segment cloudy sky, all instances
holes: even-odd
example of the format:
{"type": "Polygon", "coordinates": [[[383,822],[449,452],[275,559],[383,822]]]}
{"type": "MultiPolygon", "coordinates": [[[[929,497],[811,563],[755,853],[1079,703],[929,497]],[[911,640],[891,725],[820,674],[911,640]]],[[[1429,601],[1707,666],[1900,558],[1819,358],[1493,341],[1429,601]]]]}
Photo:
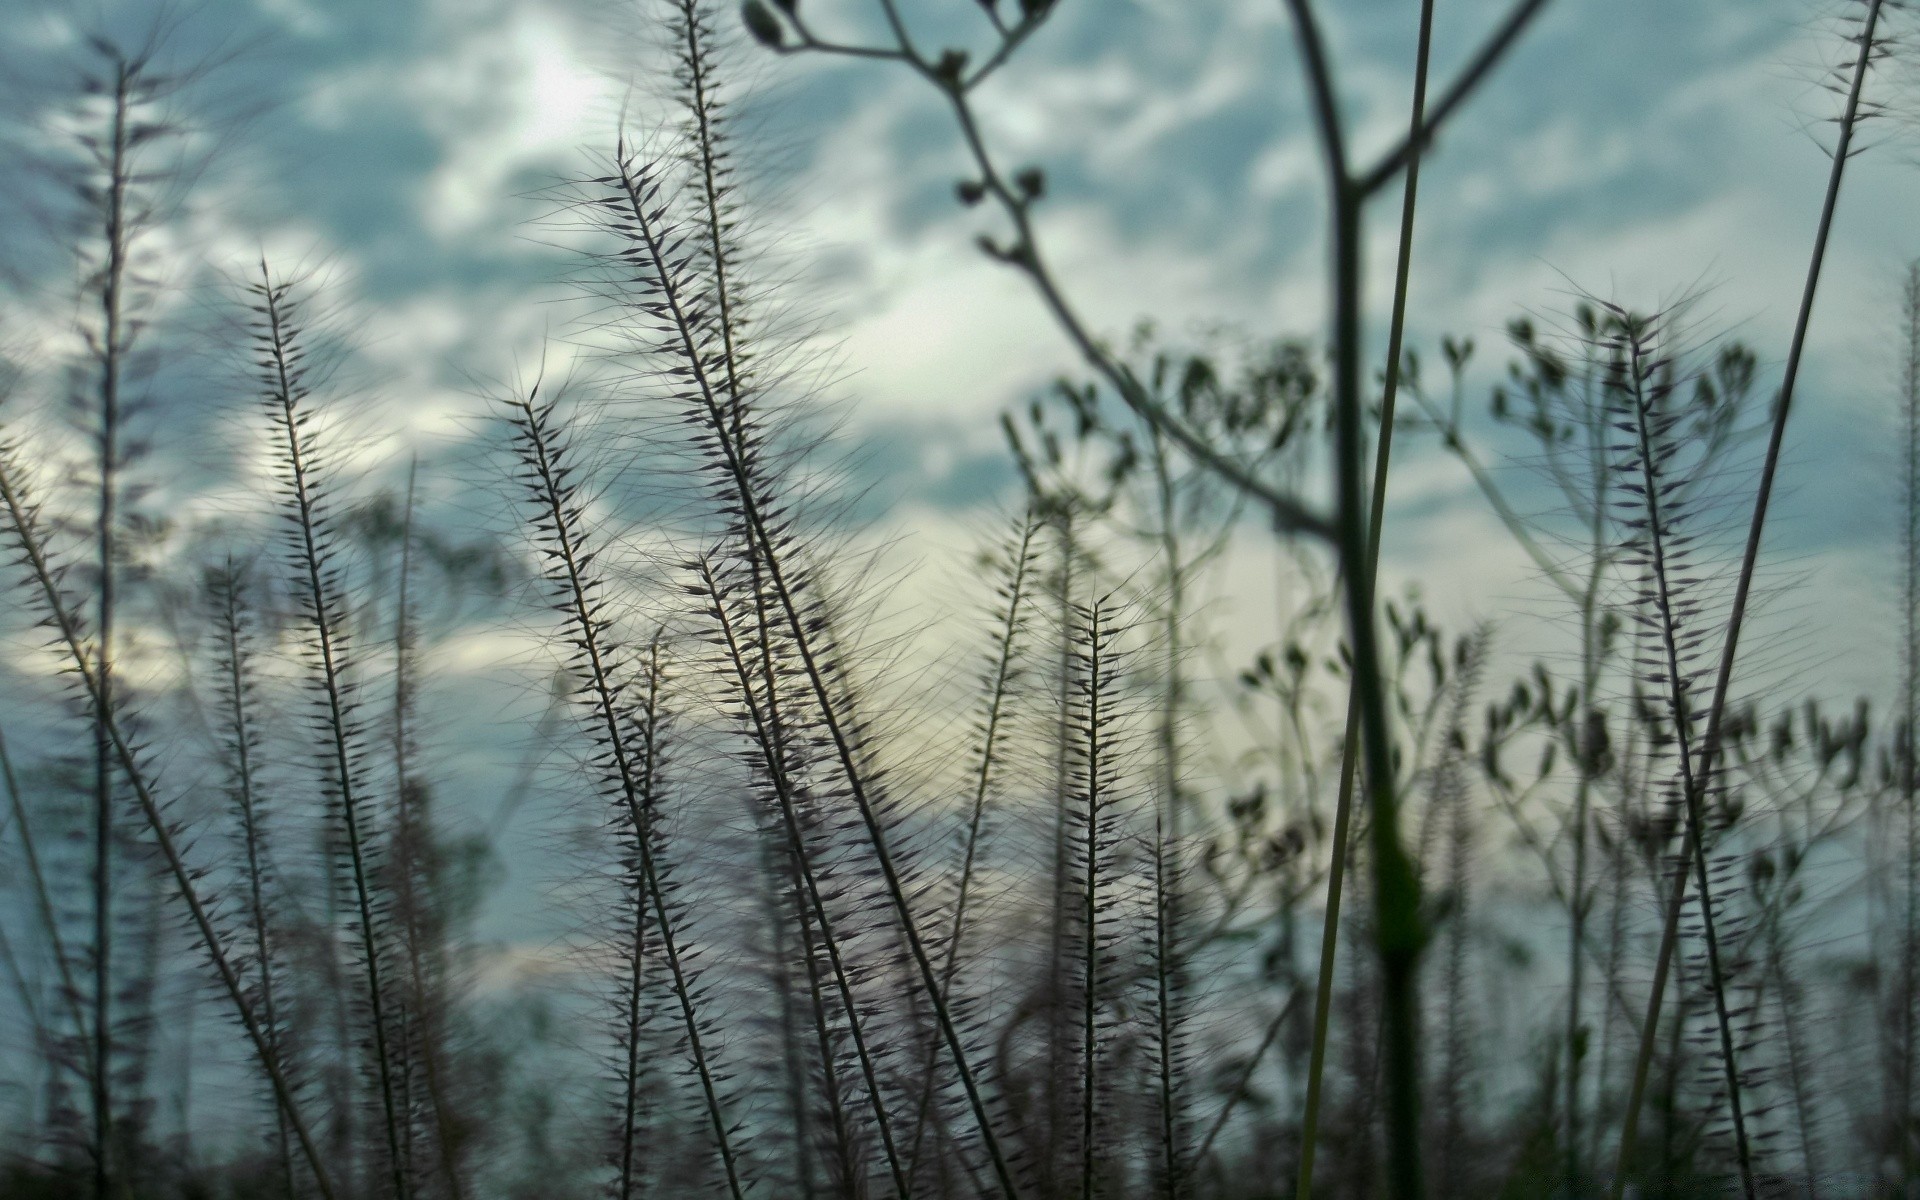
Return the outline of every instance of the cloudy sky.
{"type": "MultiPolygon", "coordinates": [[[[328,264],[361,331],[356,370],[376,395],[377,473],[403,471],[407,447],[422,452],[435,503],[470,511],[455,470],[485,408],[480,393],[530,363],[557,320],[566,260],[542,232],[540,191],[610,146],[622,110],[642,129],[656,117],[661,66],[646,0],[225,0],[172,7],[175,51],[217,47],[229,60],[190,96],[232,134],[187,196],[168,248],[235,268],[260,255],[328,264]]],[[[1768,381],[1777,379],[1818,214],[1836,100],[1817,82],[1846,52],[1834,19],[1859,7],[1839,0],[1558,0],[1441,140],[1425,174],[1411,293],[1411,342],[1435,362],[1442,334],[1476,339],[1478,394],[1505,364],[1508,320],[1565,311],[1575,288],[1644,308],[1703,284],[1713,325],[1754,345],[1768,381]]],[[[1219,324],[1257,335],[1315,336],[1323,327],[1323,182],[1284,6],[1275,0],[1062,0],[1057,14],[980,97],[983,126],[1004,164],[1044,166],[1050,183],[1038,230],[1069,295],[1093,328],[1118,335],[1149,317],[1174,341],[1219,324]]],[[[870,447],[875,529],[925,561],[958,547],[1016,494],[995,416],[1074,368],[1070,350],[1024,282],[973,248],[995,218],[952,197],[965,166],[951,117],[927,85],[890,64],[775,56],[744,45],[735,62],[755,88],[742,111],[761,223],[781,232],[782,265],[834,347],[851,436],[870,447]]],[[[1908,71],[1893,63],[1871,85],[1892,115],[1874,123],[1849,178],[1816,318],[1774,538],[1804,586],[1778,610],[1818,631],[1790,641],[1795,664],[1822,663],[1819,691],[1839,699],[1891,679],[1875,633],[1892,614],[1898,295],[1905,264],[1920,253],[1914,141],[1900,112],[1920,100],[1908,71]]],[[[1428,442],[1404,448],[1389,509],[1388,571],[1399,582],[1417,579],[1445,619],[1512,618],[1538,599],[1524,560],[1461,471],[1428,442]]],[[[9,154],[44,150],[52,113],[72,89],[89,29],[135,39],[157,6],[3,0],[9,154]]],[[[1361,158],[1390,143],[1404,124],[1418,5],[1412,0],[1343,0],[1321,4],[1361,158]]],[[[16,333],[59,324],[72,273],[24,217],[0,237],[16,333]]],[[[1442,0],[1435,74],[1444,81],[1506,7],[1492,0],[1442,0]]],[[[927,43],[987,44],[971,0],[903,0],[927,43]]],[[[856,41],[877,33],[873,0],[804,0],[814,28],[856,41]]],[[[190,462],[217,417],[185,408],[157,437],[158,453],[190,462]]],[[[1369,256],[1377,269],[1391,263],[1393,196],[1374,207],[1369,256]]],[[[1524,509],[1532,498],[1524,471],[1502,474],[1524,509]]],[[[1502,458],[1496,431],[1480,421],[1485,458],[1502,458]]]]}

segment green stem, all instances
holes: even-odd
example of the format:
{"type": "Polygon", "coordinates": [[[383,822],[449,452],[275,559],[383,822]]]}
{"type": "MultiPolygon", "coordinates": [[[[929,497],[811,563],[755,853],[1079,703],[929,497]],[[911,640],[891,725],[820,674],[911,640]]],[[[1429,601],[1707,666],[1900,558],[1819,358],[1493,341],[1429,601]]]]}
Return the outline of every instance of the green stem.
{"type": "MultiPolygon", "coordinates": [[[[1302,1200],[1310,1197],[1324,1081],[1325,1054],[1332,999],[1339,924],[1361,736],[1363,692],[1377,685],[1377,676],[1361,672],[1358,652],[1350,685],[1319,968],[1296,1194],[1302,1200]]],[[[1360,588],[1364,593],[1364,625],[1371,626],[1372,591],[1377,569],[1401,362],[1420,163],[1417,152],[1408,162],[1403,197],[1398,254],[1379,436],[1376,448],[1364,557],[1357,570],[1348,571],[1350,597],[1360,588]]],[[[1415,133],[1423,126],[1434,0],[1423,0],[1410,124],[1415,133]]],[[[1357,223],[1359,200],[1339,185],[1335,202],[1342,210],[1351,207],[1357,223]]],[[[1391,787],[1391,775],[1375,776],[1375,794],[1391,787]]],[[[1342,347],[1337,340],[1335,352],[1357,360],[1357,346],[1342,347]]],[[[1357,310],[1359,280],[1347,281],[1354,290],[1353,305],[1357,310]]],[[[1353,380],[1350,400],[1357,409],[1357,380],[1353,380]]],[[[1348,343],[1358,340],[1358,323],[1355,319],[1348,343]]],[[[1351,457],[1343,447],[1342,458],[1357,457],[1357,444],[1351,457]]],[[[1352,562],[1343,552],[1343,565],[1352,562]]]]}

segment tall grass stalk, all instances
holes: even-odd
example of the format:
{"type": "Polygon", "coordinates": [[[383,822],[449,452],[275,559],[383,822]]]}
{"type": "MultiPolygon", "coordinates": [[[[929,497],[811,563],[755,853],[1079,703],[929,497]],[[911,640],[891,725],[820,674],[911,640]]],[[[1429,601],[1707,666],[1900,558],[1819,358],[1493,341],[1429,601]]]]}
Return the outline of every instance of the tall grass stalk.
{"type": "Polygon", "coordinates": [[[404,1107],[401,1076],[408,1068],[396,1030],[404,1018],[392,989],[385,903],[378,883],[377,832],[365,777],[354,659],[350,651],[331,496],[315,461],[323,455],[309,394],[314,368],[301,337],[301,300],[293,294],[293,284],[274,275],[263,258],[257,283],[248,284],[261,398],[276,439],[274,458],[280,486],[294,595],[311,651],[307,683],[315,694],[325,789],[337,812],[346,852],[353,907],[351,920],[364,980],[360,1001],[365,1007],[385,1140],[387,1173],[397,1200],[410,1200],[415,1166],[409,1153],[412,1114],[404,1107]]]}
{"type": "MultiPolygon", "coordinates": [[[[134,109],[144,88],[143,65],[115,54],[112,61],[111,102],[105,145],[95,151],[105,184],[100,202],[104,258],[98,277],[99,337],[89,346],[98,372],[95,453],[95,665],[104,705],[111,706],[114,689],[122,414],[121,384],[130,345],[125,311],[130,229],[128,208],[133,169],[134,109]]],[[[100,718],[94,730],[91,1052],[93,1193],[97,1200],[108,1197],[114,1176],[112,994],[112,916],[115,822],[113,751],[100,718]]]]}
{"type": "Polygon", "coordinates": [[[1687,481],[1669,473],[1678,445],[1676,430],[1683,415],[1669,408],[1676,366],[1668,315],[1639,319],[1609,306],[1618,324],[1616,334],[1604,344],[1613,355],[1608,386],[1615,423],[1629,435],[1616,474],[1624,481],[1622,507],[1632,504],[1627,564],[1642,569],[1636,597],[1656,648],[1641,664],[1651,691],[1658,695],[1672,731],[1678,762],[1677,786],[1686,827],[1680,873],[1692,872],[1706,948],[1709,994],[1713,1002],[1742,1190],[1748,1200],[1758,1200],[1732,1022],[1727,1001],[1727,978],[1707,857],[1704,801],[1709,785],[1694,736],[1696,712],[1691,696],[1701,639],[1689,628],[1701,609],[1688,593],[1689,553],[1682,489],[1687,481]]]}
{"type": "MultiPolygon", "coordinates": [[[[999,587],[1000,610],[986,681],[985,701],[973,750],[975,761],[968,796],[960,866],[952,917],[946,934],[940,980],[943,995],[951,997],[955,978],[962,964],[969,905],[973,898],[988,799],[998,784],[1006,753],[1004,743],[1026,624],[1037,548],[1035,543],[1043,525],[1031,510],[1022,520],[1000,566],[1005,576],[999,587]]],[[[938,1047],[931,1046],[921,1072],[922,1083],[908,1155],[909,1177],[915,1177],[928,1116],[934,1100],[938,1047]]]]}
{"type": "Polygon", "coordinates": [[[1376,949],[1380,958],[1389,1191],[1400,1200],[1417,1200],[1424,1192],[1421,1143],[1417,968],[1425,937],[1418,880],[1401,839],[1387,710],[1375,617],[1372,514],[1365,497],[1362,318],[1362,220],[1365,197],[1353,175],[1330,62],[1309,0],[1289,0],[1327,169],[1332,224],[1329,277],[1332,296],[1333,418],[1335,439],[1336,551],[1342,571],[1356,703],[1369,795],[1376,949]]]}
{"type": "MultiPolygon", "coordinates": [[[[253,625],[247,573],[229,556],[221,568],[209,572],[208,588],[215,628],[219,736],[227,773],[227,787],[236,822],[245,892],[243,907],[255,962],[254,994],[258,997],[260,1020],[271,1054],[286,1070],[287,1058],[278,991],[282,955],[276,928],[276,906],[270,893],[270,850],[264,799],[258,784],[257,763],[261,739],[254,716],[258,698],[254,669],[253,625]]],[[[286,1113],[276,1105],[274,1143],[287,1196],[297,1195],[292,1141],[286,1113]]]]}
{"type": "Polygon", "coordinates": [[[84,1069],[88,1072],[95,1070],[94,1043],[83,1035],[88,1026],[82,1004],[84,994],[73,971],[74,958],[61,931],[61,926],[29,811],[18,783],[11,753],[4,736],[0,734],[0,779],[6,789],[10,814],[20,842],[36,915],[40,921],[57,977],[57,991],[63,1000],[74,1030],[80,1034],[84,1069]]]}
{"type": "MultiPolygon", "coordinates": [[[[739,549],[764,575],[766,596],[794,658],[791,665],[824,738],[825,749],[863,831],[883,893],[974,1114],[976,1125],[1000,1186],[1009,1196],[1018,1195],[1013,1175],[995,1134],[986,1099],[947,1001],[940,995],[939,976],[909,900],[907,883],[888,837],[884,793],[873,786],[859,746],[860,735],[845,698],[829,680],[841,670],[822,641],[819,615],[798,595],[800,581],[786,557],[792,538],[762,475],[768,466],[740,431],[754,428],[744,417],[744,397],[729,391],[728,356],[717,344],[709,308],[710,283],[691,271],[662,195],[665,182],[654,169],[639,164],[623,142],[616,153],[615,173],[592,183],[604,188],[636,265],[648,272],[648,287],[659,297],[644,310],[647,324],[659,329],[661,352],[676,360],[684,391],[678,398],[698,419],[709,469],[729,508],[738,508],[739,549]]],[[[880,1116],[891,1171],[901,1173],[885,1117],[880,1116]]]]}
{"type": "Polygon", "coordinates": [[[29,494],[17,443],[0,440],[0,517],[16,547],[17,563],[27,569],[48,622],[97,722],[105,728],[119,771],[123,774],[197,935],[298,1143],[323,1200],[335,1200],[337,1195],[327,1163],[316,1148],[287,1075],[255,1011],[244,978],[226,948],[217,914],[197,883],[201,870],[188,865],[165,807],[152,790],[136,744],[127,737],[96,672],[88,636],[62,585],[64,571],[53,562],[48,550],[39,509],[29,494]]]}
{"type": "Polygon", "coordinates": [[[1895,762],[1897,796],[1905,834],[1899,875],[1901,884],[1899,970],[1895,993],[1892,1115],[1899,1139],[1900,1186],[1910,1196],[1916,1172],[1914,1122],[1916,1079],[1920,1069],[1920,1018],[1915,1006],[1920,997],[1920,760],[1920,578],[1920,261],[1909,265],[1902,298],[1904,339],[1901,384],[1903,433],[1902,492],[1902,648],[1895,762]]]}
{"type": "MultiPolygon", "coordinates": [[[[1885,0],[1869,0],[1858,38],[1859,45],[1838,130],[1814,242],[1773,415],[1748,532],[1725,630],[1694,783],[1703,788],[1713,778],[1735,661],[1778,467],[1811,317],[1853,139],[1861,114],[1861,96],[1878,45],[1877,31],[1885,0]]],[[[1667,918],[1656,959],[1654,980],[1623,1120],[1619,1154],[1612,1186],[1613,1200],[1623,1198],[1636,1142],[1638,1124],[1668,970],[1678,934],[1678,915],[1691,857],[1705,852],[1691,831],[1682,842],[1682,862],[1667,907],[1667,918]]],[[[1701,796],[1691,794],[1686,801],[1690,809],[1700,804],[1701,796]]]]}
{"type": "MultiPolygon", "coordinates": [[[[701,563],[697,569],[737,685],[748,702],[749,715],[771,786],[778,799],[790,851],[806,889],[810,920],[818,923],[820,948],[824,951],[841,1011],[894,1185],[901,1196],[911,1191],[905,1164],[895,1145],[892,1124],[863,1016],[853,988],[853,969],[842,950],[847,936],[836,929],[836,919],[830,915],[828,895],[802,826],[803,786],[790,776],[787,765],[773,749],[778,746],[767,710],[754,703],[755,689],[750,665],[754,659],[744,631],[727,609],[740,589],[723,582],[711,564],[701,563]]],[[[852,1136],[844,1137],[843,1185],[852,1187],[859,1178],[852,1149],[852,1136]]],[[[823,1024],[820,1042],[826,1068],[831,1073],[835,1058],[823,1024]]]]}
{"type": "MultiPolygon", "coordinates": [[[[1350,681],[1334,820],[1301,1137],[1301,1156],[1295,1192],[1301,1200],[1311,1197],[1324,1081],[1326,1044],[1332,1004],[1340,916],[1356,779],[1359,766],[1362,676],[1356,668],[1350,681]]],[[[1399,386],[1421,156],[1417,147],[1406,164],[1383,394],[1373,469],[1365,561],[1361,568],[1371,589],[1377,570],[1399,386]]],[[[1410,116],[1410,142],[1424,126],[1435,0],[1422,0],[1410,116]]]]}
{"type": "Polygon", "coordinates": [[[638,925],[649,918],[656,930],[717,1155],[733,1200],[744,1200],[745,1184],[707,1042],[710,1034],[696,1004],[697,985],[687,963],[656,859],[661,675],[660,647],[655,641],[639,664],[622,664],[604,584],[593,567],[599,551],[585,543],[585,513],[578,499],[563,428],[551,405],[540,400],[537,384],[525,399],[512,400],[509,413],[533,528],[539,539],[543,569],[570,630],[563,643],[570,652],[569,667],[579,678],[577,697],[596,749],[595,771],[624,824],[633,861],[629,869],[638,912],[629,926],[636,934],[628,969],[635,996],[628,1010],[621,1132],[618,1140],[619,1196],[633,1195],[642,1137],[637,1126],[640,1030],[638,925]],[[635,680],[621,678],[631,670],[639,673],[635,680]]]}
{"type": "MultiPolygon", "coordinates": [[[[766,465],[751,437],[755,430],[742,397],[726,390],[741,372],[723,367],[710,339],[714,326],[705,304],[713,296],[682,252],[684,237],[671,218],[673,195],[661,201],[666,182],[656,168],[636,160],[622,141],[616,152],[615,174],[592,182],[606,188],[621,222],[614,228],[660,301],[643,310],[663,336],[659,348],[687,381],[682,401],[696,406],[711,468],[729,508],[737,506],[740,540],[735,550],[751,569],[751,600],[756,612],[767,602],[795,660],[780,667],[799,672],[811,715],[818,719],[875,854],[896,917],[910,941],[936,1013],[947,1012],[886,837],[841,698],[827,680],[832,671],[817,642],[822,625],[814,605],[801,601],[784,553],[791,540],[762,474],[766,465]]],[[[809,882],[814,907],[890,1171],[902,1193],[907,1190],[903,1162],[896,1149],[891,1124],[839,944],[816,886],[809,882]]],[[[796,801],[768,714],[754,703],[754,643],[746,630],[729,623],[721,630],[742,697],[754,714],[756,741],[771,781],[789,810],[796,801]]],[[[694,566],[715,620],[729,621],[728,606],[741,585],[723,575],[724,565],[702,560],[694,566]]],[[[796,825],[788,830],[794,854],[807,854],[796,825]]],[[[949,1041],[956,1058],[964,1058],[956,1030],[949,1041]]],[[[961,1061],[963,1081],[972,1075],[961,1061]]],[[[983,1098],[979,1118],[986,1124],[983,1098]]]]}

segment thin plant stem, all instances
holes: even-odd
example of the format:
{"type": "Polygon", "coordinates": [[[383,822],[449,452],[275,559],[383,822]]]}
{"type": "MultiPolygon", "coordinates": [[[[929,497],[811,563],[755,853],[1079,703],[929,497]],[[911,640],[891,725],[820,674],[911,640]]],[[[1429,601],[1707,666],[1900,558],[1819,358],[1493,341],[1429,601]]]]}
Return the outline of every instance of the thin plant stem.
{"type": "Polygon", "coordinates": [[[1663,491],[1657,462],[1668,452],[1664,441],[1656,441],[1649,431],[1657,412],[1640,364],[1660,351],[1633,326],[1623,336],[1628,392],[1625,400],[1633,406],[1634,446],[1644,493],[1649,584],[1657,612],[1657,629],[1685,805],[1685,818],[1692,832],[1691,845],[1698,850],[1679,865],[1682,877],[1692,869],[1707,951],[1710,990],[1714,1004],[1741,1181],[1746,1200],[1757,1200],[1735,1045],[1725,993],[1725,977],[1705,851],[1706,831],[1703,810],[1705,781],[1696,771],[1700,764],[1692,738],[1693,714],[1687,702],[1675,570],[1669,531],[1676,518],[1663,511],[1663,491]]]}
{"type": "MultiPolygon", "coordinates": [[[[1761,476],[1722,647],[1695,784],[1702,788],[1713,775],[1738,644],[1764,529],[1809,325],[1855,127],[1859,120],[1861,96],[1875,45],[1876,31],[1885,0],[1870,0],[1830,169],[1821,212],[1761,470],[1761,476]]],[[[1626,1108],[1612,1191],[1613,1200],[1622,1200],[1636,1144],[1638,1125],[1668,969],[1678,935],[1679,897],[1684,896],[1686,865],[1684,861],[1674,884],[1656,963],[1654,982],[1626,1108]]],[[[1682,846],[1683,861],[1704,851],[1690,831],[1682,846]]]]}
{"type": "Polygon", "coordinates": [[[362,798],[356,794],[355,754],[346,672],[320,524],[324,505],[312,476],[305,439],[306,417],[299,407],[301,370],[292,338],[286,283],[276,284],[264,259],[261,263],[260,310],[267,323],[263,365],[268,374],[268,402],[285,433],[286,492],[295,544],[295,563],[310,611],[315,648],[314,667],[324,699],[325,731],[350,860],[370,1016],[392,1183],[400,1200],[411,1197],[411,1163],[403,1148],[402,1113],[388,1024],[395,1019],[382,970],[382,947],[377,932],[377,896],[368,852],[371,830],[363,830],[362,798]]]}
{"type": "Polygon", "coordinates": [[[1234,1085],[1192,1155],[1192,1161],[1196,1164],[1204,1160],[1240,1102],[1266,1054],[1278,1040],[1286,1022],[1294,1014],[1302,994],[1295,990],[1270,1021],[1253,1053],[1249,1055],[1236,1077],[1234,1085]]]}
{"type": "MultiPolygon", "coordinates": [[[[279,1058],[283,1051],[274,977],[274,948],[265,887],[264,833],[256,787],[254,756],[255,739],[247,703],[251,693],[243,618],[241,574],[229,557],[220,576],[215,598],[229,711],[224,714],[231,731],[230,787],[238,811],[248,893],[247,914],[255,947],[258,991],[262,1021],[271,1051],[279,1058]]],[[[276,1109],[276,1148],[288,1197],[296,1195],[292,1152],[286,1114],[276,1109]]]]}
{"type": "MultiPolygon", "coordinates": [[[[111,705],[114,687],[114,645],[118,574],[118,512],[124,300],[128,228],[126,213],[132,96],[137,68],[122,60],[115,63],[106,206],[105,242],[107,258],[99,298],[103,326],[98,350],[100,365],[97,453],[98,486],[95,540],[97,567],[95,664],[104,705],[111,705]]],[[[100,719],[94,728],[93,955],[92,1071],[90,1081],[93,1123],[93,1189],[96,1200],[105,1200],[111,1186],[113,1160],[111,970],[113,839],[113,752],[100,719]]]]}
{"type": "Polygon", "coordinates": [[[1899,722],[1895,765],[1900,814],[1905,823],[1904,900],[1902,907],[1899,981],[1894,1029],[1897,1041],[1893,1060],[1900,1171],[1902,1191],[1910,1196],[1915,1167],[1915,1140],[1912,1134],[1916,1064],[1915,1000],[1920,993],[1920,772],[1916,763],[1916,738],[1920,738],[1920,261],[1909,265],[1904,297],[1905,350],[1902,389],[1904,430],[1903,527],[1903,647],[1899,722]]]}
{"type": "MultiPolygon", "coordinates": [[[[1005,586],[1006,613],[996,638],[996,651],[988,688],[987,705],[981,734],[980,755],[974,777],[954,912],[948,932],[941,971],[942,996],[949,996],[959,964],[969,902],[971,898],[986,802],[998,763],[1003,721],[1016,661],[1016,650],[1034,550],[1032,545],[1041,525],[1031,511],[1023,520],[1009,560],[1011,573],[1005,586]]],[[[934,1076],[940,1047],[930,1043],[922,1072],[924,1081],[909,1152],[908,1177],[914,1178],[934,1092],[934,1076]]]]}
{"type": "MultiPolygon", "coordinates": [[[[558,605],[571,628],[570,643],[578,653],[587,724],[597,727],[610,784],[633,830],[636,905],[651,907],[687,1041],[690,1064],[697,1080],[731,1197],[742,1200],[745,1189],[729,1125],[722,1110],[716,1079],[695,1006],[694,988],[653,852],[650,807],[658,792],[657,702],[660,672],[658,642],[650,647],[638,748],[631,745],[625,725],[634,722],[621,701],[621,681],[615,679],[615,649],[603,637],[607,625],[594,601],[597,580],[588,572],[596,552],[579,544],[576,517],[568,498],[567,465],[560,461],[545,410],[537,406],[537,388],[532,396],[512,402],[529,476],[531,499],[540,511],[539,524],[549,541],[549,576],[560,596],[558,605]]],[[[623,1160],[622,1189],[631,1181],[631,1161],[623,1160]]]]}
{"type": "Polygon", "coordinates": [[[293,1129],[323,1200],[335,1200],[336,1195],[325,1160],[319,1155],[284,1070],[253,1010],[244,981],[224,948],[214,914],[196,886],[197,872],[186,864],[161,802],[150,788],[137,754],[110,707],[78,619],[71,613],[45,546],[34,508],[25,495],[11,447],[0,448],[0,504],[8,530],[19,545],[22,562],[34,580],[54,631],[114,752],[117,767],[123,773],[177,889],[196,932],[275,1093],[276,1100],[293,1129]]]}
{"type": "MultiPolygon", "coordinates": [[[[1318,973],[1296,1194],[1302,1200],[1310,1197],[1324,1081],[1325,1055],[1332,1000],[1339,922],[1360,746],[1363,676],[1357,665],[1350,681],[1346,724],[1332,838],[1333,842],[1318,973]]],[[[1364,577],[1369,599],[1377,569],[1398,391],[1421,157],[1417,152],[1407,162],[1385,380],[1375,457],[1364,562],[1354,577],[1364,577]]],[[[1416,133],[1423,125],[1430,56],[1434,0],[1422,0],[1410,125],[1416,133]]],[[[1374,787],[1392,787],[1389,779],[1374,782],[1374,787]]]]}
{"type": "Polygon", "coordinates": [[[94,1069],[94,1044],[84,1034],[88,1027],[80,1005],[83,994],[73,974],[72,961],[60,931],[59,923],[31,824],[4,735],[0,735],[0,778],[4,783],[13,820],[18,829],[37,914],[44,928],[59,978],[60,990],[65,999],[85,1056],[84,1068],[90,1072],[94,1069]]]}

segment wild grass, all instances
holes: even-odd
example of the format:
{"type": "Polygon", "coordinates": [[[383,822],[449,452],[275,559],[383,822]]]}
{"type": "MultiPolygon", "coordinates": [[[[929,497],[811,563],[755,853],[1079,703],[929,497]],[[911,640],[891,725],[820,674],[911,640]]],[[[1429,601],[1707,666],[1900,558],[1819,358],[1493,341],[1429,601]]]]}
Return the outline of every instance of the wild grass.
{"type": "Polygon", "coordinates": [[[1024,488],[975,565],[970,638],[941,677],[892,642],[876,577],[851,545],[801,329],[812,301],[772,285],[740,105],[735,13],[694,0],[648,6],[663,62],[664,125],[622,130],[544,194],[576,307],[531,378],[492,388],[490,542],[462,544],[436,525],[436,462],[409,462],[403,488],[369,496],[337,281],[261,258],[230,276],[228,333],[151,329],[140,237],[163,220],[139,152],[171,128],[151,111],[190,73],[102,41],[89,83],[79,360],[64,365],[85,445],[76,464],[13,402],[0,452],[0,520],[27,615],[14,670],[58,705],[0,757],[17,879],[0,930],[27,1037],[6,1195],[419,1197],[516,1195],[1107,1198],[1845,1195],[1825,1174],[1852,1166],[1885,1196],[1915,1189],[1917,588],[1920,584],[1920,274],[1906,288],[1902,700],[1887,724],[1735,691],[1736,663],[1842,181],[1898,6],[1867,0],[1851,25],[1828,186],[1782,377],[1764,412],[1760,358],[1694,323],[1698,307],[1581,303],[1559,339],[1522,320],[1490,412],[1526,438],[1562,512],[1530,523],[1473,456],[1462,408],[1478,377],[1470,341],[1443,343],[1451,398],[1435,397],[1407,340],[1421,159],[1546,4],[1515,4],[1449,82],[1427,94],[1436,5],[1421,4],[1406,135],[1377,160],[1356,157],[1321,11],[1288,0],[1328,189],[1328,321],[1322,341],[1107,342],[1082,321],[1041,245],[1042,172],[1004,169],[972,106],[1056,7],[980,5],[984,50],[928,52],[899,4],[879,0],[880,44],[841,42],[795,3],[747,4],[745,31],[765,47],[886,62],[922,78],[951,117],[969,168],[956,197],[1004,222],[983,250],[1029,282],[1087,371],[1002,422],[1024,488]],[[550,991],[500,983],[474,919],[491,850],[432,743],[458,699],[435,698],[436,620],[493,573],[525,586],[493,600],[550,681],[548,714],[525,733],[560,861],[550,991]],[[1379,580],[1394,439],[1427,428],[1465,462],[1565,606],[1567,653],[1500,680],[1497,630],[1450,634],[1379,580]],[[190,354],[234,362],[225,400],[260,449],[249,508],[212,529],[156,530],[139,510],[146,430],[133,383],[190,354]],[[1210,581],[1253,532],[1298,590],[1274,601],[1278,640],[1249,663],[1221,666],[1210,581]],[[1403,181],[1390,320],[1380,373],[1364,339],[1368,201],[1403,181]],[[156,1111],[163,1048],[181,1050],[175,1089],[225,1092],[226,1137],[156,1111]],[[1865,908],[1872,954],[1850,966],[1828,948],[1865,908]],[[171,629],[174,667],[142,651],[171,629]],[[1876,1028],[1866,1064],[1849,1019],[1876,1028]],[[181,927],[200,961],[171,962],[181,927]]]}

